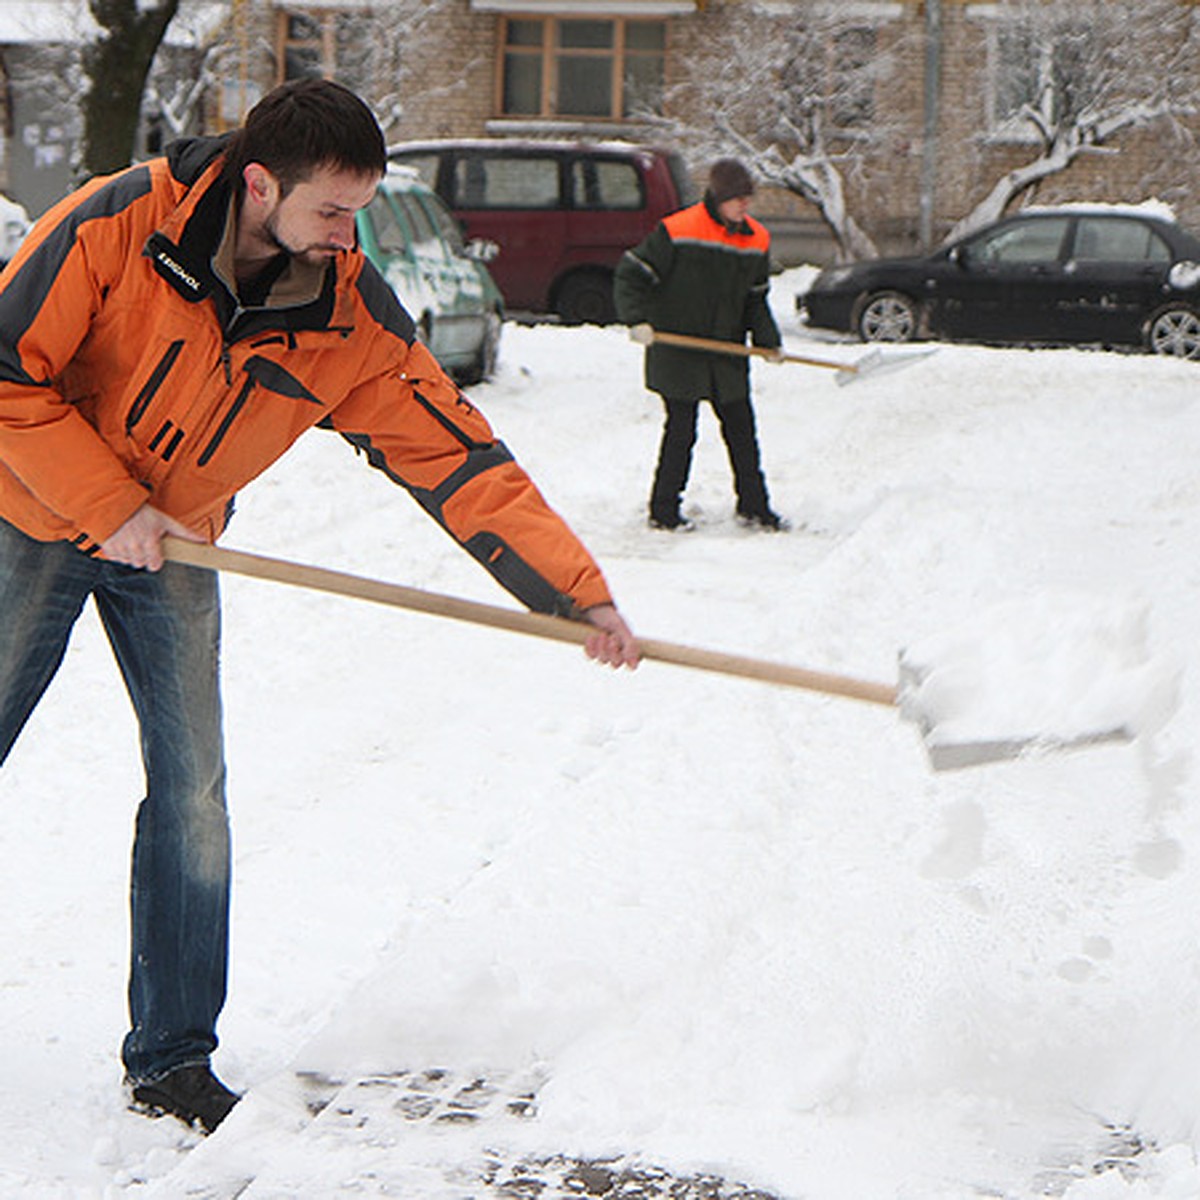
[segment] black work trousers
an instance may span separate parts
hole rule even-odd
[[[679,517],[682,496],[689,476],[697,434],[699,401],[663,397],[666,415],[657,467],[650,500],[650,516],[657,521],[670,525]],[[732,470],[738,513],[747,516],[765,516],[769,511],[769,502],[765,480],[761,468],[754,413],[750,401],[746,399],[729,403],[713,403]]]

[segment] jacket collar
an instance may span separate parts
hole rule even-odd
[[[204,144],[194,149],[205,154],[167,156],[174,176],[182,164],[191,166],[179,182],[190,183],[175,209],[148,240],[143,253],[150,258],[156,271],[183,297],[194,304],[212,298],[222,324],[230,334],[233,321],[242,321],[232,266],[236,216],[233,187],[224,174],[224,139],[199,139]],[[353,306],[344,286],[339,286],[351,273],[349,255],[340,255],[324,267],[291,260],[273,283],[264,303],[256,307],[250,323],[255,329],[267,327],[287,329],[345,327],[351,324]]]
[[[322,294],[330,266],[307,263],[289,256],[282,269],[275,276],[260,306],[270,308],[289,308],[313,302]],[[221,236],[210,260],[214,273],[230,293],[236,295],[238,291],[234,267],[237,223],[235,203],[231,197],[227,205]]]

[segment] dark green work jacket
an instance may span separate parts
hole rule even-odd
[[[769,280],[769,233],[752,217],[733,229],[719,220],[710,197],[700,203],[667,216],[639,245],[626,252],[615,270],[614,295],[619,320],[630,325],[648,323],[658,330],[744,344],[748,332],[755,346],[776,348],[782,339],[767,303]],[[653,343],[646,349],[645,386],[668,398],[730,403],[749,398],[749,370],[746,358]]]

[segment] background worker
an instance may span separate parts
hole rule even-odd
[[[639,245],[625,253],[615,271],[614,296],[619,320],[628,325],[648,324],[656,330],[744,344],[748,332],[755,346],[777,351],[782,339],[767,302],[769,282],[769,232],[749,215],[755,184],[747,168],[735,159],[720,159],[712,165],[703,201],[665,217]],[[715,409],[732,468],[738,518],[747,525],[771,531],[786,529],[788,524],[771,508],[763,472],[750,393],[748,360],[741,357],[652,343],[645,352],[645,383],[664,399],[665,421],[649,506],[649,525],[666,531],[692,527],[680,509],[691,466],[700,402],[708,399]]]

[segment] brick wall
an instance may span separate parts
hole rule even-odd
[[[435,137],[483,137],[494,106],[495,63],[498,16],[471,11],[468,0],[455,0],[434,20],[427,23],[415,50],[429,70],[410,77],[403,100],[403,117],[390,133],[393,140]]]
[[[985,104],[988,63],[987,24],[970,5],[959,0],[945,5],[940,137],[942,149],[938,173],[937,210],[944,226],[952,223],[979,202],[1005,173],[1029,162],[1039,151],[1034,143],[979,138],[987,123]],[[1200,229],[1200,162],[1192,149],[1164,121],[1147,126],[1127,129],[1114,137],[1103,148],[1078,157],[1066,170],[1049,177],[1021,202],[1055,203],[1083,200],[1133,204],[1156,195],[1174,204],[1181,222]],[[1192,134],[1200,133],[1200,123],[1193,121]],[[1200,60],[1190,70],[1200,70]]]

